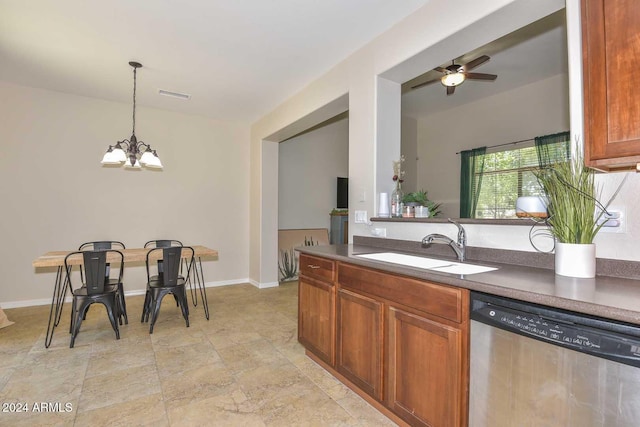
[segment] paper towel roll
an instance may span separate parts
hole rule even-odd
[[[389,200],[388,193],[387,193],[381,192],[383,193],[379,193],[378,215],[378,217],[386,218],[390,218],[389,209]]]

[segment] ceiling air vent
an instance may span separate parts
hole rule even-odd
[[[176,98],[185,100],[189,100],[191,97],[191,95],[175,92],[159,89],[158,92],[161,95]]]

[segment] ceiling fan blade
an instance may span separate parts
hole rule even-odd
[[[489,61],[490,57],[486,55],[483,55],[471,61],[464,66],[467,71],[469,71],[475,68],[488,61]]]
[[[453,94],[455,90],[455,86],[448,86],[447,85],[446,90],[447,95],[451,95]]]
[[[448,73],[448,70],[444,68],[440,67],[436,67],[432,70],[438,71],[442,73]]]
[[[465,73],[465,75],[467,79],[480,80],[492,80],[490,81],[496,80],[497,76],[497,75],[492,74],[476,73]]]
[[[441,80],[441,78],[437,78],[419,84],[411,87],[411,89],[415,89],[437,82]]]

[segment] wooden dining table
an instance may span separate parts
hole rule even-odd
[[[45,347],[49,348],[55,328],[59,324],[65,299],[68,291],[72,291],[70,279],[67,274],[71,271],[65,271],[65,259],[67,255],[75,251],[51,251],[40,256],[31,263],[34,268],[57,268],[50,312],[45,339]],[[190,246],[194,251],[194,256],[187,268],[186,280],[190,285],[193,305],[197,307],[199,291],[206,317],[209,321],[209,312],[202,266],[202,258],[217,258],[218,251],[201,245]],[[146,262],[148,253],[154,248],[132,248],[130,249],[116,249],[124,255],[124,264]],[[82,254],[75,254],[66,259],[70,270],[72,266],[80,265],[84,262]],[[119,255],[110,252],[107,257],[107,263],[118,264],[121,260]],[[162,251],[154,251],[149,257],[150,262],[162,259]],[[192,252],[186,246],[181,253],[184,260],[191,258]]]

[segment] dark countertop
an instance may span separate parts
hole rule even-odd
[[[640,325],[640,280],[612,277],[598,276],[594,279],[579,279],[555,275],[553,270],[547,269],[470,260],[467,263],[498,267],[498,270],[464,276],[438,272],[396,264],[366,259],[354,256],[358,254],[389,252],[403,252],[384,248],[355,244],[357,245],[328,245],[297,247],[300,252],[371,268],[386,272],[417,278],[467,289],[591,315]],[[437,257],[454,261],[455,258]],[[417,253],[404,252],[413,256]]]

